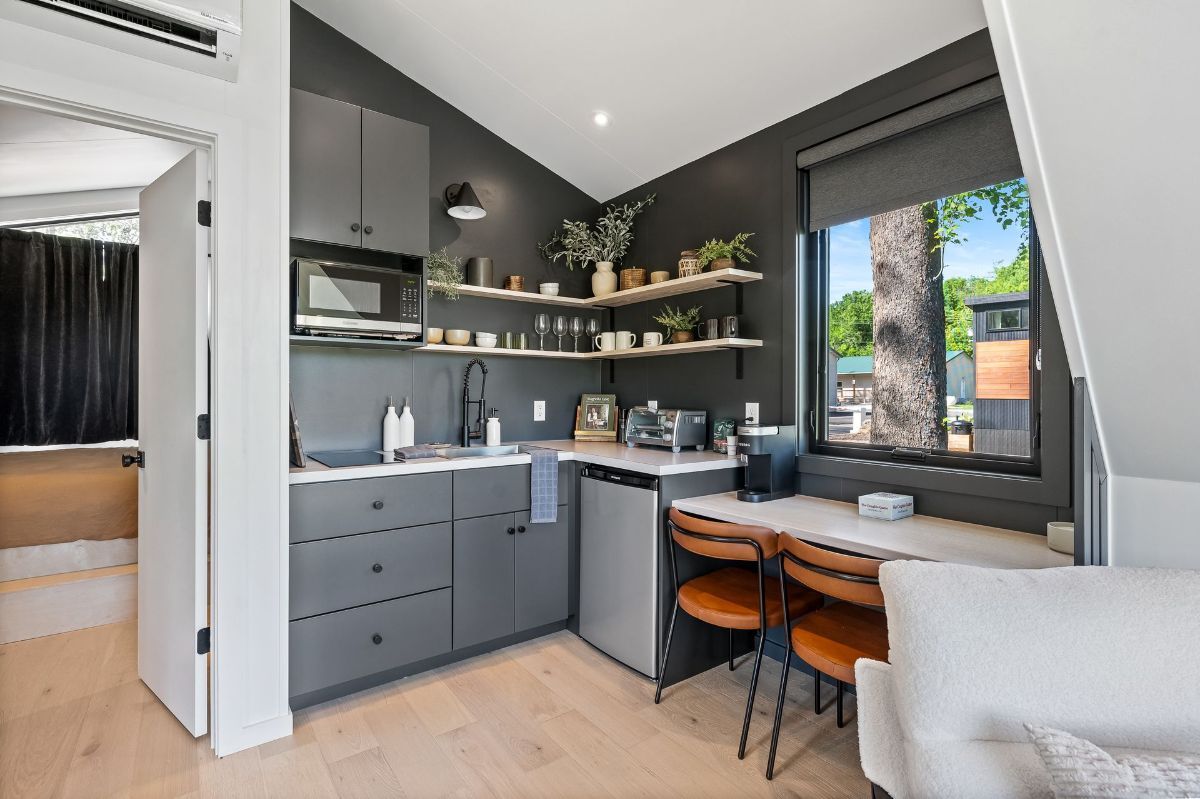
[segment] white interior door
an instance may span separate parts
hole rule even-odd
[[[208,280],[209,229],[198,223],[198,202],[209,197],[207,152],[195,149],[140,193],[138,409],[138,439],[143,458],[139,472],[138,666],[140,678],[195,737],[208,730],[207,655],[198,655],[197,632],[208,625],[208,442],[197,438],[197,418],[208,410]]]

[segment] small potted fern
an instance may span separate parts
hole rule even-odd
[[[673,308],[668,305],[664,305],[662,311],[652,319],[668,330],[671,342],[676,344],[694,341],[695,335],[694,331],[700,320],[701,310],[700,306],[693,307],[686,312],[679,308]]]
[[[729,242],[717,239],[707,241],[698,252],[699,265],[701,269],[711,264],[711,270],[727,269],[735,267],[735,260],[744,263],[748,263],[751,257],[756,257],[756,253],[748,247],[747,242],[754,233],[738,233]]]

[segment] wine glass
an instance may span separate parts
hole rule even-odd
[[[574,340],[573,345],[573,352],[579,352],[578,345],[578,339],[583,334],[584,330],[583,320],[579,317],[573,317],[570,321],[569,331]]]
[[[595,341],[596,337],[599,333],[599,322],[596,318],[591,318],[586,321],[585,329],[590,343],[591,351],[595,351]]]
[[[558,341],[558,351],[562,352],[562,337],[567,333],[567,323],[565,318],[561,315],[558,315],[554,318],[552,330]]]
[[[550,331],[550,323],[549,316],[544,313],[539,313],[535,315],[534,324],[534,330],[539,336],[539,349],[544,351],[544,335]]]

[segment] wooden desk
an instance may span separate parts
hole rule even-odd
[[[763,503],[738,502],[734,492],[674,500],[673,505],[686,512],[724,521],[765,526],[814,543],[885,559],[914,559],[940,561],[995,568],[1041,568],[1073,565],[1073,557],[1049,550],[1043,536],[919,515],[896,521],[884,521],[860,516],[856,504],[800,496]]]

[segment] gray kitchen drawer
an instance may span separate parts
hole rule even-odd
[[[292,543],[448,521],[451,517],[452,476],[448,472],[391,477],[342,480],[329,482],[295,485],[290,488],[290,539]],[[528,503],[528,488],[526,488],[526,507]]]
[[[290,675],[289,694],[294,697],[394,668],[450,651],[452,610],[451,589],[447,588],[417,595],[290,622]]]
[[[452,527],[449,522],[294,544],[290,548],[290,619],[296,619],[450,586],[452,579]]]
[[[454,472],[454,519],[460,519],[510,512],[530,508],[530,467],[526,465],[515,465],[461,470]]]

